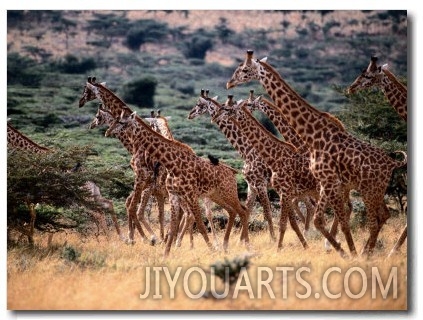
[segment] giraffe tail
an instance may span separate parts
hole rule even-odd
[[[399,168],[403,167],[407,165],[407,153],[403,151],[396,151],[392,153],[395,154],[402,154],[403,156],[403,160],[401,161],[396,161],[394,162],[394,166],[395,168]]]

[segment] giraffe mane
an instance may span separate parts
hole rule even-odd
[[[292,88],[280,75],[271,65],[264,61],[257,61],[262,65],[275,76],[287,87],[291,90],[295,98],[322,115],[324,118],[331,122],[340,129],[344,131],[345,131],[345,127],[341,121],[330,113],[321,111],[311,105]]]
[[[399,89],[400,87],[400,89],[403,93],[407,93],[407,87],[405,87],[405,85],[400,82],[390,70],[386,68],[382,68],[382,70],[384,73],[389,79],[391,81],[396,84]]]
[[[48,152],[52,150],[48,148],[40,145],[35,142],[25,135],[18,130],[13,127],[10,123],[7,123],[7,127],[9,128],[24,139],[26,141],[30,144],[42,150]]]

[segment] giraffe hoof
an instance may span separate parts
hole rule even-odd
[[[134,245],[136,243],[135,240],[131,239],[126,239],[125,243],[126,241],[126,244],[130,245]]]
[[[157,243],[157,238],[154,236],[153,235],[150,241],[150,245],[152,246],[155,246]]]
[[[330,252],[332,250],[332,246],[328,240],[326,239],[325,238],[324,245],[326,252]]]

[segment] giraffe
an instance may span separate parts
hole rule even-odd
[[[360,90],[373,87],[377,87],[381,89],[385,96],[401,118],[405,121],[407,121],[407,89],[388,68],[386,64],[382,66],[377,66],[377,59],[379,58],[372,56],[369,64],[347,89],[348,94],[352,94]]]
[[[262,112],[269,118],[286,141],[294,145],[299,153],[303,155],[304,159],[304,166],[310,166],[310,152],[306,144],[302,140],[295,130],[288,122],[279,109],[270,101],[262,97],[263,98],[257,100],[254,94],[254,90],[250,90],[250,94],[248,98],[249,104],[247,106],[251,112],[258,110]],[[305,229],[304,233],[307,234],[314,209],[315,203],[313,198],[308,197],[303,200],[305,204],[307,214],[305,218],[297,207],[294,207],[298,214],[305,224]],[[338,222],[337,218],[335,216],[331,228],[331,234],[335,237],[337,232]],[[344,190],[345,199],[348,199],[350,190],[348,188]],[[332,249],[326,239],[325,244],[326,251]],[[352,205],[350,201],[346,202],[351,213],[352,210]],[[256,100],[256,104],[252,102]]]
[[[151,111],[151,118],[146,118],[147,121],[149,121],[153,129],[161,134],[165,137],[171,140],[175,140],[175,139],[170,129],[168,119],[169,121],[170,117],[165,117],[161,115],[161,110],[157,110],[157,116],[154,111]],[[212,232],[215,247],[219,247],[219,243],[216,231],[214,226],[213,219],[213,213],[211,208],[212,204],[211,200],[206,197],[202,197],[204,208],[205,206],[205,214],[209,223],[210,228]],[[180,246],[182,239],[187,228],[189,227],[190,231],[191,247],[192,245],[192,231],[193,223],[189,226],[186,224],[189,222],[184,219],[180,222],[183,225],[181,230],[176,241],[176,245]]]
[[[142,192],[139,206],[137,212],[137,217],[142,224],[152,236],[152,242],[157,237],[145,218],[144,212],[149,198],[152,194],[157,200],[159,213],[160,235],[161,241],[165,240],[164,231],[164,208],[165,200],[168,196],[166,188],[166,169],[158,163],[155,163],[153,168],[147,168],[153,178],[150,185],[145,188]],[[145,118],[150,124],[154,130],[169,139],[174,139],[170,129],[167,123],[167,118],[163,117],[156,120],[155,111],[151,111],[151,118]],[[110,126],[114,120],[112,114],[100,106],[94,118],[89,127],[91,129],[101,125],[105,125]],[[115,136],[119,139],[131,155],[138,151],[130,142],[125,131],[122,130],[115,132]],[[212,218],[211,203],[208,198],[204,198],[203,201],[205,205],[206,215],[211,224],[210,224],[213,235],[215,246],[218,247],[218,242],[216,233],[211,218]],[[176,241],[177,246],[180,246],[184,234],[188,226],[185,226],[179,235]],[[192,226],[190,226],[190,232],[191,246],[193,246]],[[144,233],[140,233],[143,239],[148,240]],[[128,242],[133,242],[130,235]],[[131,217],[129,223],[133,223]],[[161,121],[163,123],[157,124]]]
[[[190,212],[195,218],[199,229],[207,243],[210,246],[204,224],[201,218],[198,201],[201,195],[206,194],[211,200],[220,205],[229,213],[229,221],[224,240],[224,246],[227,250],[228,239],[236,214],[240,215],[242,230],[241,238],[248,244],[248,211],[240,204],[237,194],[236,180],[234,175],[236,171],[228,166],[215,164],[194,154],[189,147],[177,141],[168,140],[150,128],[134,113],[126,116],[123,112],[121,117],[107,130],[105,135],[109,137],[118,127],[123,127],[130,135],[132,141],[148,149],[151,156],[161,163],[168,171],[168,179],[172,180],[168,186],[168,190],[171,203],[176,199],[185,212]],[[179,224],[176,211],[172,211],[171,227],[165,253],[168,254]]]
[[[238,132],[243,136],[243,143],[256,150],[261,160],[272,169],[272,174],[271,181],[272,187],[278,192],[280,199],[280,211],[279,232],[278,249],[282,248],[283,239],[286,231],[288,219],[305,249],[307,247],[307,243],[297,224],[296,219],[294,205],[295,200],[307,197],[318,198],[318,185],[311,172],[308,165],[308,158],[297,152],[296,148],[291,144],[281,140],[272,134],[266,129],[256,120],[247,107],[248,103],[257,103],[261,96],[254,101],[242,100],[228,108],[224,108],[218,117],[225,117],[233,118],[237,123]]]
[[[97,83],[95,78],[89,77],[79,104],[80,108],[87,102],[95,98],[101,101],[106,108],[116,118],[115,127],[122,126],[121,122],[127,122],[127,128],[138,147],[144,149],[150,158],[159,162],[167,169],[168,173],[166,182],[171,206],[171,223],[165,250],[164,257],[168,256],[179,225],[178,215],[180,207],[192,217],[195,217],[199,230],[209,247],[211,246],[200,212],[198,200],[201,195],[207,195],[211,200],[224,208],[229,214],[229,222],[225,233],[223,247],[227,250],[230,233],[237,213],[240,217],[242,226],[241,238],[249,247],[248,230],[248,223],[249,213],[239,201],[235,176],[236,171],[224,164],[213,164],[209,161],[199,157],[193,153],[191,148],[179,142],[167,139],[153,130],[150,126],[133,114],[129,107],[103,84]],[[112,125],[105,133],[109,133],[115,130]],[[133,215],[134,207],[129,207],[129,212]]]
[[[357,190],[361,194],[367,210],[367,223],[369,231],[369,237],[361,253],[369,255],[373,252],[379,232],[390,215],[384,201],[384,195],[393,170],[407,164],[407,156],[405,152],[400,151],[405,158],[401,161],[397,161],[391,158],[381,149],[359,140],[347,132],[340,121],[328,113],[322,112],[312,106],[300,96],[285,82],[277,71],[267,62],[267,58],[253,60],[253,51],[248,49],[245,61],[236,68],[226,87],[230,89],[240,84],[254,80],[258,80],[289,122],[309,148],[311,155],[311,171],[320,184],[320,194],[314,216],[314,225],[324,236],[342,257],[346,257],[345,251],[325,227],[324,212],[327,207],[332,207],[337,217],[351,254],[356,256],[356,249],[351,233],[349,222],[349,214],[344,210],[343,206],[346,201],[343,191],[347,188]]]
[[[274,104],[265,98],[258,99],[258,103],[252,103],[255,99],[254,90],[250,90],[250,94],[248,98],[249,104],[247,106],[251,112],[259,110],[266,115],[275,126],[286,142],[290,143],[297,148],[297,152],[301,154],[305,157],[304,165],[309,166],[309,160],[310,154],[308,149],[296,132],[289,124]],[[297,206],[293,207],[305,225],[304,234],[308,233],[312,213],[314,210],[314,205],[312,202],[311,198],[305,198],[303,201],[306,207],[307,216],[304,216]]]
[[[387,69],[387,65],[377,66],[378,57],[372,56],[368,67],[362,71],[362,72],[347,89],[348,94],[352,94],[360,90],[373,87],[379,87],[382,91],[389,102],[403,120],[407,122],[407,88],[396,78],[394,74]],[[392,249],[389,255],[390,256],[401,247],[407,237],[407,224],[403,230],[397,242]]]
[[[259,201],[263,208],[264,218],[268,223],[271,239],[275,240],[273,224],[271,212],[271,206],[267,191],[270,185],[271,170],[260,159],[255,149],[249,148],[239,140],[237,129],[234,123],[224,118],[218,118],[215,123],[244,160],[242,172],[248,185],[248,190],[247,199],[245,205],[251,213],[256,197],[258,196]],[[219,112],[222,106],[216,101],[217,97],[212,99],[205,95],[204,88],[201,93],[196,105],[192,109],[188,115],[188,119],[193,119],[207,112],[208,112],[213,120]]]
[[[7,123],[7,135],[8,147],[14,149],[19,149],[34,153],[45,154],[52,151],[51,149],[38,144],[12,126],[10,123]],[[101,195],[100,188],[92,181],[87,181],[84,186],[84,189],[88,191],[90,199],[99,205],[99,207],[108,211],[111,216],[117,232],[121,240],[122,238],[121,232],[114,209],[112,200],[105,198]],[[27,201],[27,205],[29,209],[31,219],[30,222],[30,229],[27,235],[29,243],[33,243],[33,239],[36,216],[36,205]],[[97,226],[102,228],[108,238],[108,232],[106,223],[104,218],[104,214],[98,215],[97,212],[90,211],[91,215],[92,215]],[[52,237],[52,233],[48,240],[48,244],[50,244]]]
[[[136,228],[143,239],[145,238],[145,234],[142,229],[140,222],[136,216],[137,206],[141,199],[142,193],[152,182],[153,176],[150,172],[154,172],[154,163],[150,161],[146,153],[141,150],[137,150],[132,155],[130,164],[135,176],[133,190],[127,198],[125,204],[128,217],[128,243],[134,243],[134,229]],[[103,98],[100,94],[97,98],[98,90],[91,90],[94,88],[91,83],[95,83],[96,79],[95,77],[88,77],[87,85],[85,85],[83,93],[79,101],[79,108],[83,107],[86,103],[95,99],[98,99],[106,110],[110,111],[113,117],[115,118],[119,116],[122,109],[123,108],[132,114],[132,110],[118,98],[105,86],[105,82],[98,84],[99,87],[104,88],[104,93],[111,93]],[[114,108],[109,109],[109,102],[114,103],[115,98],[120,106],[118,110]],[[151,239],[151,244],[155,245],[156,239],[153,235]],[[122,143],[125,144],[130,145],[130,142]]]
[[[150,181],[150,184],[141,192],[140,203],[137,212],[138,219],[145,227],[152,237],[151,240],[154,243],[157,237],[149,224],[146,220],[144,215],[144,211],[151,194],[156,198],[158,205],[159,213],[160,239],[164,241],[164,210],[165,198],[167,197],[167,193],[164,182],[165,178],[164,168],[161,168],[154,165],[152,168],[148,166],[146,168],[148,176],[153,177]],[[88,127],[91,129],[104,125],[110,126],[115,121],[112,115],[100,105],[94,118]],[[116,136],[131,155],[132,154],[136,153],[136,150],[129,140],[125,132],[121,131],[115,133]],[[128,217],[128,223],[133,224],[132,228],[130,226],[130,234],[127,240],[129,242],[133,242],[133,231],[136,226],[133,223],[132,217]],[[141,237],[145,240],[149,240],[141,228]],[[146,164],[138,162],[140,164]]]

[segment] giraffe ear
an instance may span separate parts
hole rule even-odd
[[[382,65],[381,69],[383,70],[387,70],[388,68],[388,64],[383,64],[385,65]]]
[[[267,57],[265,57],[261,59],[260,62],[267,62]]]
[[[137,116],[136,111],[135,111],[131,113],[130,118],[132,120],[134,120],[136,117]]]
[[[219,96],[216,96],[211,99],[217,101],[218,97]]]
[[[101,82],[100,85],[103,85],[101,86],[106,87],[106,82]]]

